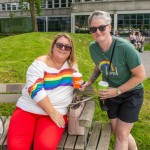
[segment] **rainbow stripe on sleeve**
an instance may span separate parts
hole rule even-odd
[[[65,69],[63,70],[62,70],[58,73],[53,73],[45,72],[44,75],[44,79],[41,79],[41,78],[36,81],[28,90],[29,94],[30,94],[31,98],[34,98],[39,91],[43,89],[47,90],[51,90],[61,86],[72,86],[72,70],[70,69]]]
[[[30,86],[28,90],[29,94],[31,97],[32,98],[36,97],[35,96],[38,92],[39,91],[43,89],[43,84],[44,80],[42,78],[38,78],[40,79],[37,79],[35,83],[31,86]]]

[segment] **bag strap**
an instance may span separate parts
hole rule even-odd
[[[76,103],[72,103],[69,105],[73,105],[81,103],[87,101],[91,100],[93,97],[90,97],[86,98],[80,101],[74,102]]]
[[[117,38],[115,38],[115,42],[114,43],[112,52],[111,56],[110,63],[108,70],[108,76],[107,81],[109,84],[109,78],[110,70],[112,62],[112,60],[114,53],[115,48],[117,40]]]

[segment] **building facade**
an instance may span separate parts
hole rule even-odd
[[[88,33],[88,26],[87,21],[89,14],[96,10],[100,10],[107,11],[111,14],[112,18],[112,30],[113,34],[117,29],[121,35],[129,35],[130,30],[142,31],[145,36],[150,36],[150,0],[43,0],[42,7],[42,14],[39,16],[37,16],[38,30],[43,32],[56,31],[62,31],[76,33]],[[28,32],[32,31],[32,27],[31,22],[30,13],[28,12],[21,14],[21,10],[19,6],[19,0],[0,0],[0,32],[4,33],[11,32]],[[27,5],[29,4],[24,4]]]

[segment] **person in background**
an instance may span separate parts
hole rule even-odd
[[[72,102],[73,94],[72,77],[72,73],[78,71],[75,54],[74,44],[72,38],[68,34],[62,33],[56,36],[53,42],[50,50],[48,54],[37,58],[34,61],[30,66],[27,71],[26,78],[26,85],[22,91],[22,95],[19,99],[16,105],[16,108],[13,113],[10,122],[7,141],[9,150],[29,150],[33,142],[33,150],[55,150],[58,145],[65,128],[67,121],[66,115],[68,111],[68,105]]]
[[[130,35],[129,39],[132,44],[134,45],[137,50],[138,46],[137,48],[137,42],[136,33],[133,29],[130,34]]]
[[[88,86],[94,83],[94,81],[98,78],[101,73],[102,75],[102,80],[109,82],[109,87],[108,89],[104,90],[99,90],[98,94],[101,100],[105,100],[105,102],[108,108],[107,113],[111,123],[113,132],[116,138],[115,139],[114,150],[137,150],[137,146],[135,141],[133,137],[130,133],[134,125],[134,122],[138,121],[138,117],[143,101],[143,87],[142,83],[146,76],[144,67],[139,54],[135,49],[135,47],[128,41],[122,38],[117,38],[110,35],[111,27],[111,17],[109,13],[99,10],[94,12],[90,15],[88,19],[89,27],[91,33],[95,41],[91,42],[89,49],[91,57],[95,64],[93,72],[89,80],[83,84],[80,90],[82,91]],[[110,72],[109,69],[110,61],[112,53],[113,47],[114,47],[114,53],[112,59],[112,63],[110,67]],[[116,46],[113,46],[116,40]],[[108,80],[108,73],[109,75],[109,81]]]
[[[120,37],[119,32],[117,31],[115,31],[115,35],[113,36],[117,37]]]
[[[137,41],[137,49],[140,50],[141,49],[143,44],[145,40],[145,37],[142,36],[141,32],[138,32],[138,33],[136,37]]]

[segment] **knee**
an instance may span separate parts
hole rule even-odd
[[[127,133],[121,132],[116,132],[116,138],[120,141],[128,141],[128,139],[129,135],[125,134]]]

